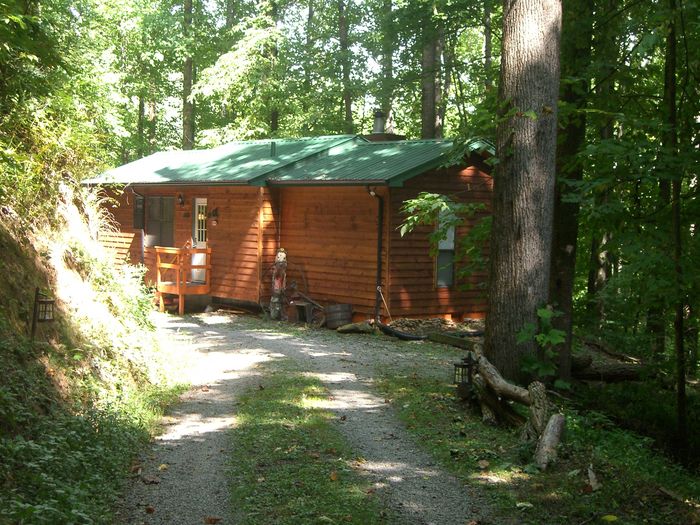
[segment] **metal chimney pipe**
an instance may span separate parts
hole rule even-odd
[[[271,157],[275,157],[276,155],[276,143],[275,141],[271,141],[270,144],[270,153]]]
[[[386,116],[383,111],[377,110],[374,114],[374,122],[372,134],[385,134]]]

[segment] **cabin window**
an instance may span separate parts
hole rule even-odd
[[[455,227],[451,225],[448,229],[445,237],[439,241],[438,248],[438,252],[436,256],[436,287],[451,287],[454,283],[454,270],[455,248]]]
[[[155,246],[173,246],[174,240],[173,232],[174,214],[174,197],[149,196],[147,199],[146,212],[147,219],[146,224],[146,245],[150,247]]]
[[[145,200],[143,196],[138,195],[134,195],[133,220],[133,229],[144,229],[145,217],[144,210],[145,212]]]

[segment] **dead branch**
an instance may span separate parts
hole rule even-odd
[[[498,371],[488,360],[485,356],[478,356],[477,365],[479,372],[489,386],[499,397],[503,397],[529,406],[531,402],[528,391],[523,388],[508,382],[501,375]]]

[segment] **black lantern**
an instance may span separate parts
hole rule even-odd
[[[55,299],[51,298],[46,294],[42,293],[38,287],[35,290],[35,296],[33,314],[31,336],[33,340],[35,336],[37,323],[42,322],[54,322],[54,311]]]
[[[465,358],[463,358],[461,362],[454,363],[454,383],[457,387],[457,396],[464,400],[468,399],[471,395],[473,390],[473,385],[472,378],[474,363],[473,357],[470,351]]]

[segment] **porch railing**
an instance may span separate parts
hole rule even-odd
[[[163,247],[156,246],[155,250],[156,254],[156,293],[161,313],[165,308],[164,294],[178,295],[178,314],[183,316],[185,307],[185,295],[205,295],[210,293],[211,283],[211,248],[185,248]],[[193,264],[193,255],[204,254],[202,265],[199,260],[197,264]]]

